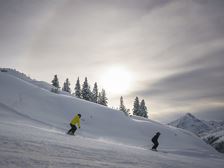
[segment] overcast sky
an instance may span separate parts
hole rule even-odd
[[[125,106],[131,109],[136,96],[145,100],[151,118],[163,122],[168,122],[188,112],[192,113],[198,117],[205,119],[224,119],[224,0],[118,0],[0,0],[0,66],[14,68],[38,80],[46,81],[50,83],[53,78],[54,74],[58,74],[61,86],[65,79],[69,78],[73,88],[78,76],[83,83],[84,77],[88,77],[89,82],[92,86],[97,81],[100,88],[106,88],[101,80],[104,72],[111,68],[120,67],[124,69],[132,75],[131,85],[119,83],[130,88],[123,94]],[[119,95],[113,95],[108,90],[109,106],[119,106]]]

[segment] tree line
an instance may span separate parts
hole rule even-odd
[[[91,90],[87,77],[85,77],[85,79],[82,85],[82,87],[80,83],[79,76],[76,82],[73,95],[77,97],[78,98],[86,100],[92,102],[100,104],[106,106],[108,106],[108,99],[106,96],[106,92],[103,88],[99,93],[97,82],[95,82],[92,91]],[[147,107],[146,107],[144,99],[140,102],[138,97],[136,97],[133,104],[133,110],[132,108],[133,115],[141,116],[147,118],[148,118],[148,114]],[[54,87],[51,91],[55,93],[58,93],[60,88],[59,81],[57,75],[54,75],[54,79],[52,80],[52,84]],[[123,96],[121,96],[120,99],[120,103],[119,110],[125,113],[125,115],[129,115],[130,109],[127,109],[124,104]],[[62,89],[62,90],[71,94],[71,91],[69,79],[67,78],[64,83]]]
[[[78,98],[86,100],[92,102],[97,103],[102,105],[107,106],[108,102],[108,98],[106,96],[106,92],[103,88],[100,93],[98,90],[98,86],[96,81],[94,84],[94,86],[92,91],[91,92],[90,86],[88,82],[88,80],[86,76],[85,79],[82,85],[82,88],[80,83],[79,76],[78,78],[74,89],[74,93],[72,93],[74,95]],[[58,93],[60,88],[59,81],[57,75],[55,75],[53,81],[52,79],[52,84],[54,87],[51,91],[55,93]],[[68,78],[67,78],[64,83],[62,89],[62,91],[67,92],[71,94],[71,92],[70,83]]]
[[[139,116],[143,117],[148,118],[148,111],[146,106],[145,103],[144,99],[140,102],[138,97],[136,97],[133,104],[133,110],[132,108],[133,115]],[[129,115],[130,109],[127,109],[124,104],[123,96],[121,96],[120,99],[120,103],[119,110],[124,112],[127,115]]]

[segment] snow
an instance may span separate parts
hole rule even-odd
[[[197,118],[191,114],[189,113],[186,114],[186,115],[168,124],[175,127],[184,129],[189,131],[197,135],[198,136],[207,143],[214,147],[216,150],[222,153],[224,153],[224,125],[224,121],[204,121]]]
[[[187,114],[180,118],[168,124],[173,126],[175,127],[184,129],[194,133],[197,135],[201,134],[202,133],[207,132],[212,130],[212,127],[208,124],[205,122],[201,120],[200,120],[191,114],[189,113],[187,113]]]
[[[214,137],[214,139],[217,139],[213,141],[212,144],[224,143],[224,130],[219,130],[221,131],[212,132],[205,134],[207,135],[202,136],[202,139],[206,140],[210,138]]]
[[[191,114],[190,113],[186,113],[183,117],[181,117],[178,119],[168,124],[169,125],[171,125],[175,127],[184,129],[194,133],[199,136],[203,136],[209,133],[212,133],[217,132],[221,130],[224,130],[224,121],[207,121],[201,120],[197,118]]]
[[[224,142],[224,130],[222,130],[220,131],[214,132],[206,135],[203,137],[204,139],[209,137],[213,137],[211,136],[215,137],[219,137],[219,138],[216,142],[215,140],[216,143],[223,142]]]
[[[7,74],[17,78],[20,80],[24,80],[23,81],[38,87],[41,89],[42,89],[50,91],[53,89],[51,88],[56,88],[50,84],[46,83],[48,82],[42,81],[38,81],[34,79],[31,79],[30,77],[25,74],[15,70],[8,68],[0,68],[0,71],[6,73],[7,71]],[[69,93],[67,92],[65,92],[61,90],[59,92],[60,94],[69,95]]]
[[[199,138],[190,132],[162,124],[148,119],[144,119],[140,117],[128,117],[122,112],[76,98],[69,95],[51,93],[44,85],[35,85],[32,80],[29,81],[16,74],[13,75],[7,72],[0,72],[0,156],[0,167],[20,168],[37,167],[104,167],[113,168],[117,167],[121,168],[144,167],[162,168],[173,167],[181,168],[190,167],[212,167],[221,168],[224,164],[223,156],[218,153],[211,147],[205,143]],[[69,122],[77,112],[82,114],[81,129],[78,129],[75,136],[70,136],[65,133],[69,128]],[[151,137],[158,131],[162,133],[159,139],[160,145],[157,152],[151,151]]]

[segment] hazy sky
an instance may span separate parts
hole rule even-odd
[[[61,87],[66,78],[70,79],[72,90],[79,75],[82,84],[86,75],[92,87],[96,81],[100,88],[105,88],[108,95],[110,106],[119,106],[119,97],[123,94],[125,106],[132,109],[135,96],[145,100],[151,118],[164,122],[170,121],[185,113],[190,112],[204,119],[224,119],[224,0],[218,0],[91,0],[0,0],[0,66],[14,68],[38,80],[46,81],[50,83],[53,78],[54,74],[58,74]],[[117,93],[114,89],[119,86]]]

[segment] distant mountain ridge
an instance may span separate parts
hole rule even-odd
[[[190,113],[186,113],[184,116],[168,124],[169,125],[171,125],[175,127],[184,129],[194,133],[197,135],[201,134],[205,132],[209,132],[209,131],[213,130],[213,127],[207,122],[201,120],[197,118]]]
[[[179,128],[187,130],[197,135],[202,138],[205,142],[211,145],[217,150],[220,152],[224,153],[224,121],[207,121],[201,120],[197,118],[190,113],[186,113],[185,115],[174,121],[168,124],[169,125]]]

